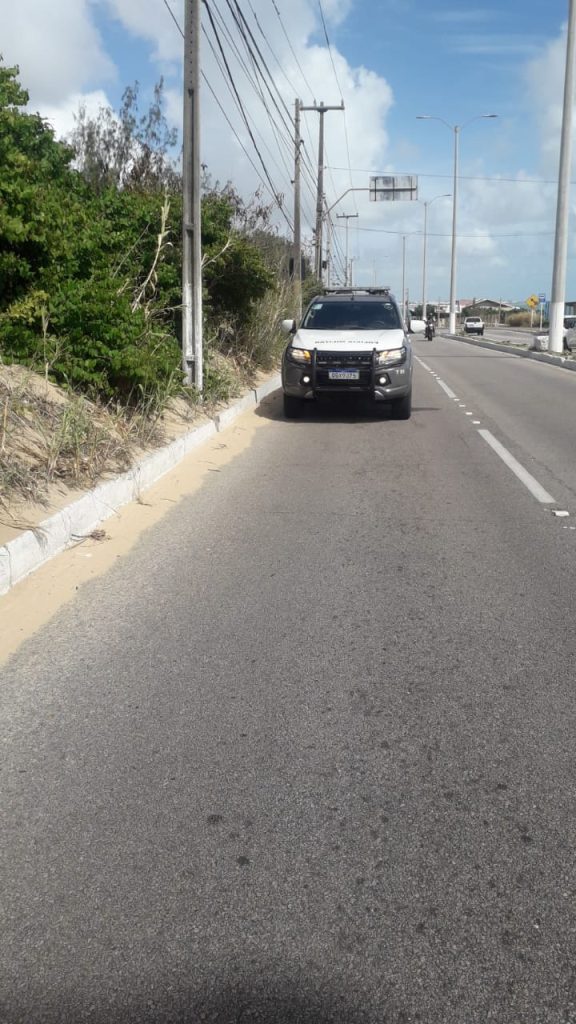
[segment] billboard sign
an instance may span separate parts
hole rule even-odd
[[[370,177],[370,201],[397,201],[416,200],[418,196],[418,178],[414,175],[383,175]]]

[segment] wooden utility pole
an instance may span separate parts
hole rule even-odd
[[[344,111],[344,101],[338,106],[325,106],[322,100],[319,105],[315,104],[311,106],[300,106],[300,111],[316,111],[320,116],[318,163],[318,172],[316,214],[315,247],[315,274],[318,280],[322,281],[322,245],[324,202],[324,116],[326,112],[333,110]]]
[[[203,389],[202,326],[201,220],[200,104],[199,99],[201,9],[201,0],[185,0],[184,56],[183,109],[183,245],[182,268],[182,368],[186,384],[195,386],[200,393]]]

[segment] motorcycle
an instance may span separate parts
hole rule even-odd
[[[425,331],[425,339],[429,341],[433,340],[434,335],[435,333],[435,329],[433,323],[427,321]]]

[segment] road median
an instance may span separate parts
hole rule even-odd
[[[457,334],[451,334],[443,331],[439,336],[458,341],[473,346],[480,347],[535,360],[569,370],[576,371],[576,360],[568,357],[534,350],[511,343],[500,342],[486,338],[472,338]]]

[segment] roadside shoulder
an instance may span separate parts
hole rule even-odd
[[[59,553],[85,539],[104,521],[114,515],[119,508],[140,498],[143,493],[172,469],[190,452],[226,428],[242,413],[258,405],[269,395],[280,387],[280,375],[275,374],[267,380],[246,392],[242,397],[198,426],[134,463],[129,470],[100,484],[31,529],[22,529],[15,538],[0,546],[0,596],[7,594],[12,587]]]

